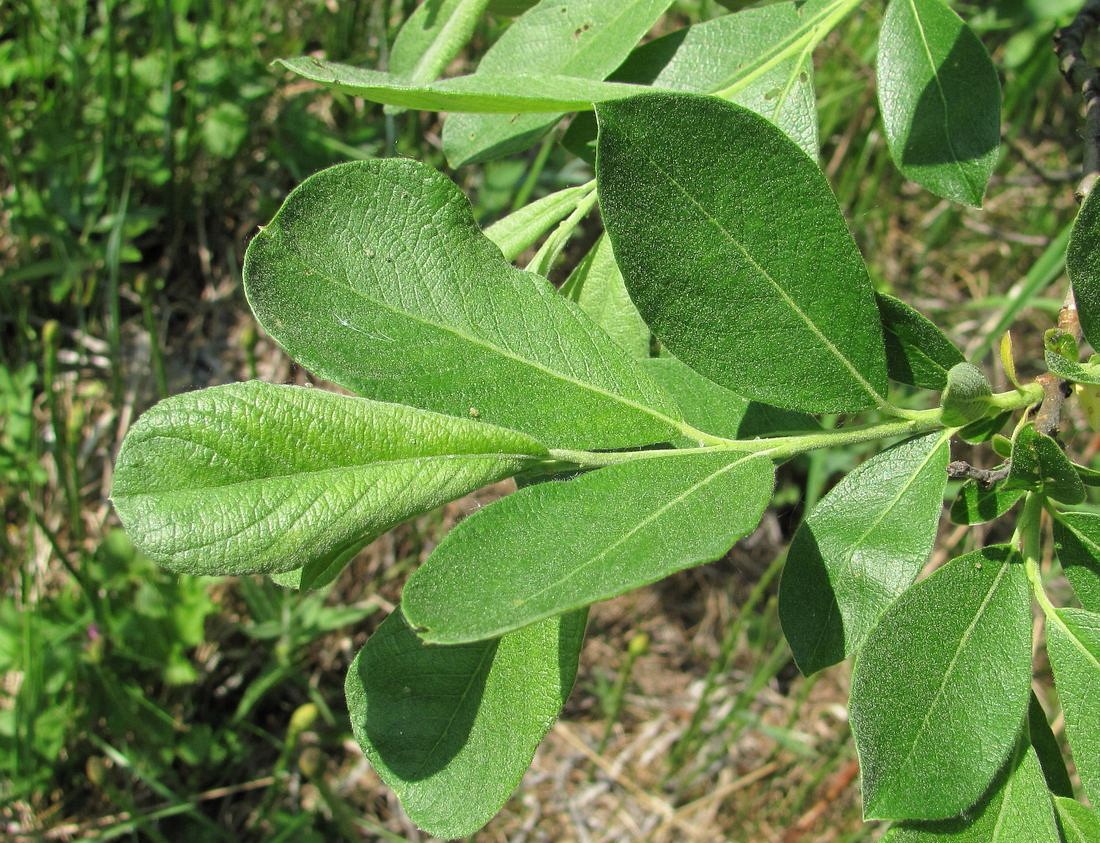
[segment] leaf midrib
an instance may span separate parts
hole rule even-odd
[[[327,273],[323,274],[333,286],[344,288],[362,300],[396,315],[452,335],[473,346],[485,349],[500,356],[533,368],[551,377],[646,414],[667,425],[673,430],[684,432],[686,428],[683,422],[676,420],[653,408],[591,383],[587,383],[562,372],[553,370],[541,363],[521,356],[483,338],[467,334],[453,327],[438,323],[419,314],[411,313],[369,296],[349,283],[340,281]],[[258,236],[268,236],[287,246],[289,254],[304,268],[309,268],[316,276],[317,272],[296,249],[292,239],[276,235],[272,230],[275,226],[274,222]],[[280,225],[277,230],[278,235],[282,235],[283,230]],[[644,375],[639,366],[639,374]]]
[[[517,609],[528,604],[549,591],[557,588],[575,577],[592,565],[604,558],[644,528],[660,518],[667,512],[722,475],[751,460],[763,458],[761,454],[752,454],[741,458],[718,469],[695,483],[683,492],[671,499],[648,515],[613,542],[604,547],[601,551],[571,569],[563,576],[532,593],[513,606]]]
[[[744,256],[757,271],[775,290],[794,314],[802,320],[826,350],[842,363],[856,383],[871,397],[876,405],[880,407],[886,406],[887,402],[839,349],[818,327],[786,291],[756,260],[740,241],[736,239],[730,231],[699,202],[691,192],[653,158],[644,148],[638,152],[645,159],[673,185],[726,240]]]
[[[960,160],[954,144],[950,123],[950,113],[945,91],[941,82],[936,64],[931,52],[925,31],[915,0],[906,0],[912,12],[917,29],[943,109],[944,135],[954,164],[963,180],[972,193],[979,188],[972,181],[966,169]],[[948,14],[954,14],[953,10],[947,8]]]
[[[969,643],[975,629],[983,616],[999,587],[1002,579],[1006,576],[1013,562],[1011,556],[1005,559],[981,603],[973,619],[964,631],[952,657],[944,671],[936,692],[918,728],[913,734],[909,748],[903,761],[895,767],[896,771],[895,778],[900,778],[908,769],[918,744],[922,739],[931,717],[948,687],[950,678],[961,655]]]
[[[115,500],[170,495],[195,492],[206,492],[293,478],[314,478],[375,468],[387,468],[413,463],[417,464],[455,460],[496,460],[500,461],[519,460],[530,460],[535,461],[546,459],[545,455],[541,456],[529,454],[492,452],[494,453],[446,454],[382,459],[370,462],[358,462],[321,469],[313,469],[272,474],[208,486],[167,489],[144,492],[116,494],[111,496]],[[167,439],[202,445],[184,437],[159,434],[143,439],[145,443],[158,439]]]
[[[903,497],[911,488],[930,461],[937,455],[943,445],[950,435],[946,432],[941,435],[915,470],[911,473],[895,496],[880,513],[873,523],[866,529],[856,542],[849,546],[849,552],[843,564],[837,573],[838,578],[849,572],[855,556],[855,551],[895,508]],[[812,665],[826,637],[825,633],[834,613],[839,607],[835,601],[830,601],[825,621],[820,625],[820,633],[814,648],[808,662]]]

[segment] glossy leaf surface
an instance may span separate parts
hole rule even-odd
[[[1031,611],[1028,584],[1021,558],[1007,546],[994,546],[956,558],[908,590],[888,609],[867,640],[854,666],[851,695],[851,723],[861,764],[866,818],[936,819],[958,815],[978,801],[1015,746],[1027,710],[1031,677]]]
[[[575,77],[578,85],[584,80],[602,80],[618,66],[670,5],[670,0],[542,0],[512,24],[481,59],[474,77],[503,78],[514,77],[519,69],[528,74]],[[456,167],[520,151],[534,143],[561,118],[560,112],[589,107],[584,103],[553,108],[558,114],[453,115],[444,123],[443,142],[444,151],[451,166]]]
[[[1100,349],[1100,190],[1090,192],[1082,204],[1072,228],[1066,255],[1066,270],[1071,282],[1078,310],[1079,319],[1084,336],[1095,349]]]
[[[947,436],[937,433],[907,441],[869,459],[847,475],[822,499],[797,530],[790,547],[780,586],[779,612],[785,634],[800,669],[806,676],[856,653],[881,614],[913,582],[931,553],[941,512],[949,450]]]
[[[542,446],[525,435],[469,420],[300,387],[276,386],[254,381],[187,393],[164,400],[145,413],[129,431],[117,460],[112,499],[134,543],[155,561],[174,570],[200,574],[272,573],[312,564],[324,568],[404,520],[535,464],[546,452]]]
[[[551,482],[525,488],[470,516],[449,533],[421,568],[410,577],[401,600],[405,616],[426,641],[455,643],[493,637],[535,621],[621,594],[686,568],[715,560],[756,527],[773,491],[774,469],[768,457],[731,453],[687,454],[672,452],[664,455],[640,458],[604,468],[564,482]]]
[[[413,161],[385,159],[336,166],[311,177],[290,195],[274,219],[250,244],[245,263],[245,289],[260,324],[299,362],[324,378],[372,398],[403,403],[522,430],[551,446],[612,448],[663,441],[678,427],[675,406],[613,340],[543,279],[512,267],[475,225],[467,200],[452,182],[430,167]]]
[[[988,181],[996,164],[1000,141],[1000,87],[997,73],[983,45],[958,15],[942,0],[890,0],[880,33],[877,67],[878,97],[891,155],[904,175],[936,194],[960,203],[980,207]]]
[[[876,297],[883,328],[889,377],[898,382],[941,391],[946,386],[948,370],[965,359],[961,351],[929,320],[913,308],[895,297],[879,293]]]
[[[1057,619],[1047,619],[1047,649],[1061,706],[1065,717],[1065,731],[1076,768],[1086,794],[1094,805],[1100,802],[1100,614],[1078,609],[1067,608],[1056,610]]]
[[[885,352],[874,297],[865,268],[825,178],[812,160],[767,120],[748,110],[716,99],[682,94],[655,94],[599,105],[598,188],[603,218],[630,295],[649,326],[674,355],[710,379],[749,398],[775,405],[813,412],[852,410],[882,404],[886,386]]]
[[[629,354],[637,358],[648,358],[650,350],[650,332],[630,298],[616,263],[610,242],[606,235],[602,235],[576,267],[561,288],[561,293],[575,302]]]
[[[1053,534],[1059,562],[1077,597],[1085,609],[1100,613],[1100,515],[1089,513],[1058,513],[1054,519]]]
[[[894,828],[883,839],[883,843],[1060,843],[1050,794],[1046,790],[1039,765],[1033,752],[1027,751],[1018,755],[999,775],[995,787],[976,805],[960,817],[936,822],[909,822]]]
[[[345,688],[353,733],[378,775],[394,790],[411,819],[428,833],[448,839],[472,834],[496,815],[524,774],[539,743],[554,722],[574,683],[585,624],[584,611],[546,620],[497,639],[452,647],[426,646],[408,627],[397,610],[374,633],[350,667]]]

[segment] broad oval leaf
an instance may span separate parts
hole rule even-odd
[[[1085,792],[1093,804],[1100,804],[1100,614],[1078,609],[1057,609],[1054,616],[1047,619],[1047,649],[1065,721],[1065,731],[1078,774]]]
[[[607,81],[650,85],[658,89],[711,94],[724,89],[723,96],[768,118],[796,142],[812,158],[818,157],[818,133],[812,62],[808,52],[815,31],[832,11],[799,9],[795,2],[773,2],[709,20],[675,31],[637,47]],[[589,160],[595,160],[596,122],[588,112],[577,115],[563,138],[563,146]]]
[[[938,819],[958,815],[978,801],[1016,744],[1027,710],[1031,678],[1031,609],[1027,577],[1020,556],[1008,546],[994,546],[956,558],[908,590],[886,612],[869,636],[854,666],[851,694],[851,723],[861,764],[865,818]]]
[[[889,605],[908,588],[923,567],[934,544],[947,479],[946,468],[949,457],[949,440],[946,433],[936,433],[906,441],[864,462],[841,480],[820,502],[799,527],[791,543],[781,581],[779,597],[779,616],[799,670],[808,675],[858,652],[870,630]]]
[[[651,340],[650,331],[631,300],[615,261],[610,242],[606,235],[602,235],[575,268],[559,291],[574,301],[624,349],[633,357],[641,359],[649,357]]]
[[[565,110],[588,109],[593,102],[621,98],[646,92],[643,87],[553,74],[480,73],[434,81],[417,82],[389,73],[305,56],[278,60],[278,64],[291,72],[329,88],[351,94],[379,104],[430,111],[472,112],[489,115],[521,115],[526,122],[547,120],[546,113]],[[551,119],[555,121],[561,116],[556,113]]]
[[[305,388],[250,382],[207,389],[168,398],[147,411],[125,436],[116,464],[111,500],[134,543],[153,560],[176,571],[217,575],[285,572],[304,565],[326,567],[402,521],[536,464],[547,451],[526,435],[469,420]]]
[[[424,0],[403,23],[389,51],[388,68],[391,73],[405,77],[414,82],[430,81],[442,76],[447,67],[469,41],[479,21],[489,4],[489,0]]]
[[[523,776],[539,743],[552,726],[573,686],[584,632],[584,611],[542,621],[494,640],[449,647],[427,646],[410,630],[398,610],[393,612],[368,641],[349,668],[345,688],[353,733],[379,777],[396,793],[409,817],[423,830],[442,838],[466,837],[485,825],[500,809]]]
[[[983,45],[961,18],[942,0],[890,0],[881,28],[877,63],[878,97],[891,155],[904,175],[941,197],[980,208],[986,187],[997,161],[1000,141],[1000,85],[995,69]]]
[[[407,619],[427,642],[456,643],[493,637],[541,619],[606,599],[658,580],[680,570],[717,559],[756,526],[770,498],[774,480],[774,467],[766,456],[728,452],[670,453],[640,457],[568,480],[527,487],[470,516],[451,531],[405,586],[401,604]]]
[[[698,430],[729,439],[745,439],[791,435],[819,430],[820,426],[812,416],[794,411],[786,410],[749,400],[710,381],[671,355],[643,360],[643,367],[658,384],[677,402],[686,421]],[[699,443],[688,436],[676,444]]]
[[[1010,473],[1002,488],[1006,490],[1018,489],[1035,490],[1063,503],[1074,504],[1084,501],[1086,494],[1085,487],[1079,475],[1057,441],[1050,436],[1038,432],[1034,424],[1029,422],[1018,429],[1012,442]]]
[[[947,384],[948,373],[955,365],[965,361],[964,355],[943,333],[936,325],[912,307],[895,297],[879,293],[876,297],[883,328],[889,378],[898,382],[941,391]]]
[[[1072,227],[1065,259],[1066,270],[1071,282],[1083,335],[1094,349],[1100,349],[1100,191],[1093,189],[1084,200]]]
[[[988,488],[972,479],[964,483],[950,509],[950,517],[953,523],[974,525],[986,523],[1002,516],[1009,511],[1024,494],[1024,490],[1004,490],[1000,483]]]
[[[603,218],[630,295],[649,326],[674,355],[710,379],[749,398],[775,405],[814,412],[854,410],[885,404],[886,374],[885,350],[872,288],[864,265],[823,174],[799,148],[761,115],[717,99],[680,94],[654,94],[600,105],[597,180]]]
[[[675,406],[614,341],[543,279],[510,266],[476,226],[467,200],[447,177],[418,162],[389,159],[338,165],[309,178],[290,195],[274,219],[249,245],[244,271],[246,295],[261,325],[299,362],[322,377],[364,395],[523,430],[551,447],[616,448],[662,441],[680,427]]]
[[[960,817],[934,822],[908,822],[894,828],[883,839],[883,843],[1060,843],[1051,798],[1046,789],[1039,764],[1033,751],[1020,752],[1001,772],[994,786],[979,803]]]
[[[542,0],[514,22],[483,56],[474,75],[501,78],[513,77],[521,67],[526,74],[551,74],[587,80],[602,80],[616,68],[670,5],[671,0]],[[449,163],[456,167],[521,151],[541,138],[563,116],[558,113],[547,115],[451,115],[444,124],[443,147]],[[587,104],[553,109],[562,113]]]
[[[1100,839],[1100,815],[1073,799],[1061,796],[1055,796],[1054,803],[1057,811],[1059,828],[1063,831],[1064,843],[1094,843]]]
[[[1082,606],[1089,611],[1100,612],[1100,515],[1092,513],[1067,513],[1057,512],[1054,517],[1053,534],[1059,561],[1065,574]]]

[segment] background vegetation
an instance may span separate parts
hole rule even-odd
[[[215,581],[169,575],[134,553],[108,505],[113,455],[130,422],[159,396],[248,377],[309,383],[254,327],[240,291],[240,258],[250,236],[299,180],[330,163],[369,156],[408,155],[443,166],[435,115],[389,114],[283,76],[267,67],[275,57],[311,53],[370,67],[384,66],[390,43],[412,0],[238,0],[13,0],[0,6],[0,482],[5,528],[0,534],[0,835],[13,840],[421,840],[359,754],[343,708],[343,676],[350,659],[399,594],[400,584],[455,520],[508,487],[491,489],[422,518],[370,546],[329,590],[299,595],[258,579]],[[854,754],[845,717],[846,668],[804,681],[794,669],[776,617],[774,594],[785,544],[802,514],[860,454],[818,453],[783,470],[780,509],[724,560],[595,608],[575,694],[516,797],[478,840],[870,840],[879,830],[860,822]],[[1022,376],[1041,360],[1041,332],[1058,308],[1079,151],[1077,103],[1059,77],[1048,41],[1060,16],[1077,8],[1066,0],[1016,0],[992,4],[956,4],[992,51],[1004,84],[1004,152],[982,213],[962,209],[904,182],[889,162],[871,82],[879,5],[851,17],[816,55],[823,163],[880,289],[897,291],[936,317],[968,351],[986,352],[1013,321]],[[455,173],[486,223],[533,197],[592,177],[586,165],[560,151],[537,152]],[[711,0],[683,0],[658,31],[727,12]],[[454,70],[467,69],[510,19],[490,14]],[[938,552],[944,559],[982,538],[982,529],[954,532],[946,520]],[[1076,443],[1090,458],[1100,446],[1095,438]]]

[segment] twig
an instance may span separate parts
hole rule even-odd
[[[1084,103],[1086,124],[1084,157],[1081,180],[1075,193],[1081,202],[1086,197],[1100,176],[1100,69],[1088,62],[1084,51],[1085,43],[1089,36],[1100,27],[1100,0],[1087,0],[1081,10],[1070,24],[1056,32],[1054,39],[1054,49],[1059,61],[1060,70],[1073,90],[1080,93]]]
[[[963,479],[968,478],[973,479],[987,487],[988,487],[1008,477],[1010,469],[1008,462],[995,469],[985,469],[976,467],[965,461],[960,460],[949,463],[947,467],[947,473],[950,479]]]

